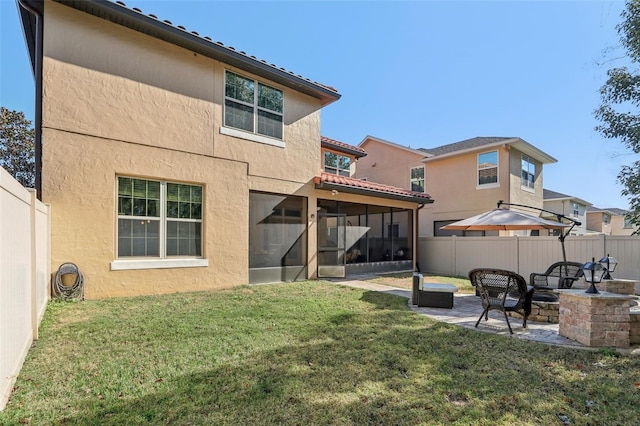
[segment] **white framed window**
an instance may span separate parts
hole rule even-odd
[[[117,180],[118,201],[117,206],[117,259],[155,259],[200,258],[202,254],[202,220],[203,186],[120,176]]]
[[[574,218],[578,218],[580,215],[580,207],[578,203],[574,202],[571,203],[572,209],[572,214]]]
[[[535,163],[533,159],[526,155],[522,153],[521,162],[521,187],[526,188],[534,189],[535,176],[536,172]]]
[[[324,156],[324,172],[349,177],[350,173],[351,157],[334,153],[329,151],[325,151]]]
[[[608,213],[604,213],[603,216],[603,223],[604,225],[608,225],[610,222],[610,215]]]
[[[478,178],[477,182],[478,186],[483,186],[488,185],[495,186],[498,182],[498,151],[487,152],[478,154],[477,161]]]
[[[419,166],[417,167],[412,167],[410,170],[410,185],[411,191],[418,192],[425,192],[425,170],[424,166]]]
[[[283,140],[283,115],[284,97],[282,91],[252,79],[240,75],[230,71],[225,71],[225,80],[224,126],[244,131],[252,134],[265,136],[279,140]]]

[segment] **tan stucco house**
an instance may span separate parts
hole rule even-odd
[[[637,229],[626,216],[627,211],[617,208],[598,208],[593,206],[589,206],[586,211],[587,233],[611,235],[628,236],[633,235]]]
[[[577,197],[546,189],[543,190],[544,209],[551,212],[558,213],[580,222],[580,225],[576,225],[572,227],[569,235],[585,235],[587,232],[587,211],[592,205],[592,204]],[[551,219],[552,217],[547,217]]]
[[[366,158],[364,149],[321,137],[320,109],[341,98],[337,90],[288,71],[119,2],[89,1],[19,0],[19,7],[36,83],[36,185],[39,197],[51,206],[51,248],[53,272],[64,262],[75,262],[85,277],[85,297],[93,298],[216,289],[252,283],[334,276],[369,270],[412,270],[415,266],[417,209],[433,201],[428,194],[353,179],[356,160]]]
[[[478,235],[464,231],[446,231],[439,228],[452,222],[470,217],[495,208],[499,200],[509,203],[520,204],[539,208],[543,208],[543,165],[557,162],[554,158],[519,137],[478,137],[432,148],[412,148],[367,135],[358,146],[367,151],[368,155],[359,161],[356,176],[428,193],[437,202],[425,206],[420,212],[419,236],[442,236],[454,234],[467,235]]]

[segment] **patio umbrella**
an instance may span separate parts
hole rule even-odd
[[[511,231],[512,230],[538,230],[545,229],[549,230],[560,229],[564,229],[570,225],[533,216],[520,212],[508,209],[496,208],[496,209],[462,220],[441,227],[441,229],[450,230],[463,230],[476,231],[499,230]]]
[[[462,220],[441,227],[441,229],[448,230],[463,230],[476,231],[499,230],[509,231],[516,230],[541,230],[545,229],[549,230],[562,229],[574,226],[558,222],[548,220],[521,212],[502,208],[496,208],[496,209]],[[564,236],[561,232],[559,239],[561,241],[563,258],[564,263],[566,264],[566,255],[564,243]],[[504,203],[500,202],[499,205]]]

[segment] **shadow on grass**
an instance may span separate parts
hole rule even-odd
[[[566,415],[576,424],[632,424],[640,414],[640,397],[628,391],[629,375],[623,375],[624,360],[616,359],[613,368],[605,369],[595,364],[598,354],[551,347],[477,332],[434,321],[414,313],[407,308],[405,298],[365,290],[338,307],[338,299],[320,298],[320,294],[344,293],[337,286],[318,286],[303,309],[291,311],[301,304],[287,305],[288,311],[276,314],[277,299],[267,309],[255,307],[265,299],[254,295],[238,297],[242,310],[228,328],[206,328],[206,324],[190,325],[186,316],[181,322],[190,326],[181,331],[179,321],[167,325],[179,331],[168,339],[164,356],[179,358],[180,342],[200,337],[201,345],[228,345],[244,338],[237,353],[227,349],[221,356],[209,355],[184,367],[170,365],[163,367],[163,377],[139,375],[149,382],[140,387],[131,386],[128,391],[139,395],[104,391],[100,394],[80,392],[69,398],[55,394],[58,403],[45,424],[117,425],[122,424],[234,424],[482,424],[558,424],[558,415]],[[313,315],[315,319],[303,327],[278,328],[278,321],[293,321],[298,315]],[[233,341],[216,340],[216,333],[231,333]],[[117,359],[124,371],[135,359]],[[24,415],[31,413],[36,417],[39,405],[34,403]],[[188,315],[194,309],[190,305],[179,312]],[[256,315],[260,321],[248,323],[250,315]],[[638,370],[637,361],[626,366]],[[180,309],[181,303],[173,303],[173,309]],[[223,323],[208,315],[208,321]],[[48,395],[35,391],[41,399]],[[252,333],[246,337],[240,329]]]
[[[375,291],[366,291],[365,289],[360,300],[375,305],[377,309],[406,310],[406,305],[398,304],[396,299],[394,300],[395,296],[391,296],[387,294],[381,292]],[[408,299],[402,298],[406,301]]]

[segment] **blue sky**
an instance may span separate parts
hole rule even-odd
[[[416,1],[412,2],[334,1],[323,2],[127,0],[126,5],[157,16],[303,76],[338,89],[343,98],[322,110],[322,133],[326,136],[356,145],[368,134],[414,148],[429,148],[478,136],[519,136],[559,161],[544,168],[544,188],[582,198],[598,207],[628,208],[628,201],[619,194],[622,188],[615,180],[621,165],[637,160],[619,141],[603,139],[593,128],[598,124],[592,116],[600,101],[598,90],[606,79],[606,70],[625,64],[616,29],[624,3],[620,1]],[[0,105],[23,112],[33,120],[33,80],[14,0],[0,0]]]

